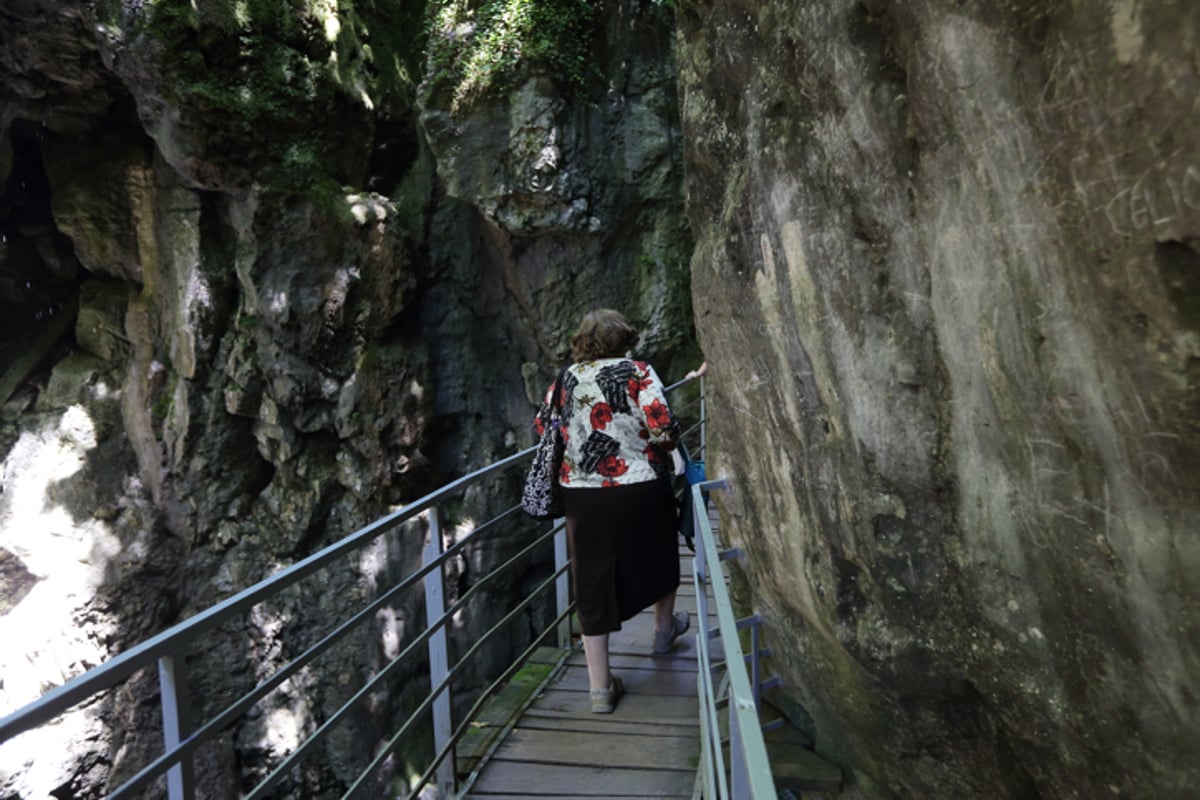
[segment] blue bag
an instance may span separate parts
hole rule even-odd
[[[690,550],[695,553],[694,538],[695,522],[694,517],[695,513],[692,486],[706,480],[705,461],[691,458],[686,449],[681,443],[678,448],[684,463],[684,470],[682,475],[676,477],[676,497],[679,514],[679,532]],[[704,502],[707,508],[707,497]]]

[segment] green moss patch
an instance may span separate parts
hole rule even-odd
[[[361,0],[335,3],[324,0],[222,0],[199,4],[160,2],[148,7],[135,24],[134,34],[153,42],[162,68],[161,87],[166,99],[181,110],[183,122],[205,126],[203,161],[241,165],[253,174],[254,180],[268,188],[303,189],[324,178],[352,184],[371,142],[374,109],[412,97],[424,48],[423,1]]]
[[[487,0],[473,4],[458,0],[434,0],[430,6],[430,77],[435,93],[448,92],[450,109],[455,112],[464,111],[486,96],[500,96],[511,90],[531,71],[540,70],[551,76],[569,92],[583,90],[590,76],[592,47],[601,20],[596,7],[590,0]]]

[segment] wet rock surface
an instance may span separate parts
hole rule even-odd
[[[0,573],[5,589],[0,638],[23,644],[0,653],[0,713],[7,713],[76,674],[361,527],[444,482],[532,443],[530,387],[545,382],[566,354],[566,337],[583,311],[597,304],[621,306],[647,328],[642,352],[677,375],[696,362],[686,280],[690,237],[684,216],[669,18],[606,5],[596,40],[617,83],[596,80],[578,96],[534,69],[520,88],[455,117],[475,149],[451,153],[427,137],[422,121],[443,113],[436,98],[418,93],[421,4],[334,12],[322,6],[242,21],[233,4],[57,3],[7,3],[0,11],[0,310],[0,366],[6,378],[0,418]],[[359,608],[419,564],[425,529],[415,524],[382,539],[369,554],[221,629],[188,656],[194,711],[202,719],[318,639],[356,603]],[[397,602],[197,756],[202,797],[229,798],[266,775],[301,735],[351,696],[417,632],[424,611],[414,598]],[[151,674],[68,715],[60,724],[7,744],[0,796],[98,796],[133,774],[159,751],[157,682]],[[343,789],[371,759],[368,743],[388,738],[423,690],[420,663],[396,672],[328,743],[293,791],[312,798]],[[513,525],[484,549],[471,548],[447,570],[455,593],[527,543],[528,529]],[[460,680],[464,689],[482,685],[523,646],[546,609],[535,607]],[[445,512],[451,542],[461,519],[485,520],[515,503],[518,475],[511,486],[473,492]],[[504,162],[518,175],[543,176],[550,200],[530,207],[528,193],[467,179]],[[540,582],[548,554],[540,554],[481,602],[490,609]],[[41,333],[50,310],[70,319],[18,376],[8,369]],[[492,621],[481,613],[455,631],[450,647],[461,653]],[[558,174],[586,176],[584,189],[552,181]]]
[[[681,2],[679,63],[689,210],[698,245],[692,264],[697,323],[715,394],[709,473],[730,475],[738,493],[723,503],[730,534],[746,551],[747,602],[765,613],[784,683],[815,720],[818,749],[852,771],[850,797],[1180,797],[1197,784],[1195,687],[1200,675],[1200,597],[1190,576],[1197,567],[1200,339],[1194,308],[1200,268],[1196,92],[1197,9],[1187,4],[1110,2],[1086,11],[1029,4]]]

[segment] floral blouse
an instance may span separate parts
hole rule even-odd
[[[672,476],[673,466],[669,451],[674,448],[679,435],[678,424],[667,403],[662,382],[649,364],[624,358],[607,358],[576,363],[568,368],[562,378],[561,403],[561,427],[565,448],[559,481],[562,486],[572,488],[593,488],[634,484]],[[534,424],[540,437],[544,424],[540,413]],[[553,385],[547,390],[545,401],[549,404]]]

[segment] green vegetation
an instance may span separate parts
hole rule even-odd
[[[155,92],[177,112],[182,149],[198,156],[197,175],[221,185],[257,184],[262,189],[328,194],[360,180],[370,153],[376,113],[401,117],[414,106],[417,87],[428,64],[434,93],[448,93],[451,110],[463,111],[485,96],[502,96],[531,74],[547,74],[567,93],[581,91],[597,73],[592,53],[602,19],[594,0],[209,0],[199,3],[160,0],[133,5],[114,0],[96,0],[96,13],[110,33],[137,45],[138,67],[156,79]]]
[[[145,5],[139,17],[124,21],[133,33],[152,43],[166,99],[189,115],[200,114],[206,123],[205,160],[244,168],[264,188],[309,190],[320,182],[351,183],[369,142],[369,118],[376,108],[411,100],[419,80],[425,41],[425,0],[222,0],[201,4],[162,1]]]
[[[450,109],[455,112],[463,111],[484,97],[501,95],[511,90],[529,73],[537,69],[557,80],[567,92],[583,90],[594,71],[591,55],[592,45],[600,20],[595,4],[589,0],[484,0],[475,4],[460,0],[433,0],[430,6],[431,79],[436,85],[435,91],[447,90],[451,93]]]

